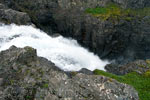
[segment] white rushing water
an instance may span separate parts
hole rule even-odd
[[[62,69],[66,71],[77,71],[83,68],[86,68],[93,71],[95,69],[97,69],[104,70],[104,66],[109,63],[107,61],[103,61],[97,56],[80,46],[75,40],[71,39],[67,39],[61,36],[55,38],[47,35],[47,34],[42,31],[31,26],[18,26],[14,24],[10,24],[12,25],[0,25],[0,51],[8,49],[10,46],[14,45],[18,47],[21,47],[30,46],[38,50],[37,51],[38,56],[44,57],[53,62],[57,66]]]

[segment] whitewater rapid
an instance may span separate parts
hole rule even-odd
[[[10,46],[14,45],[18,47],[21,47],[30,46],[36,49],[37,49],[37,55],[43,57],[44,57],[51,61],[57,66],[63,70],[68,71],[78,71],[83,68],[86,68],[92,71],[95,69],[105,70],[104,67],[104,66],[109,63],[107,61],[103,61],[97,56],[87,50],[79,45],[76,41],[77,40],[69,39],[65,38],[61,36],[57,37],[52,37],[48,35],[42,31],[31,26],[27,26],[21,25],[23,26],[18,26],[14,24],[10,24],[12,25],[0,25],[0,51],[8,49]]]

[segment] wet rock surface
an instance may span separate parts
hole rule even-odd
[[[72,77],[70,77],[63,71],[58,68],[51,62],[44,58],[38,57],[36,54],[36,50],[30,47],[20,48],[18,48],[14,46],[12,46],[7,50],[0,52],[0,100],[54,100],[120,100],[124,99],[131,100],[139,100],[138,95],[136,91],[131,86],[121,83],[120,83],[115,80],[102,76],[90,75],[86,75],[82,73],[78,73]]]
[[[101,7],[106,6],[110,1],[119,5],[124,8],[134,8],[134,9],[150,7],[150,0],[91,0],[37,0],[28,0],[24,1],[16,0],[0,0],[0,2],[9,8],[14,10],[5,10],[7,11],[2,10],[2,16],[7,16],[3,19],[9,19],[11,23],[19,23],[23,24],[29,21],[20,22],[21,19],[27,19],[29,18],[24,18],[27,13],[30,16],[31,22],[44,31],[51,35],[58,33],[66,37],[71,37],[77,40],[81,44],[90,50],[94,52],[99,55],[102,59],[116,60],[116,63],[123,64],[140,59],[148,59],[150,55],[150,46],[149,48],[150,40],[149,42],[150,34],[150,29],[149,16],[145,16],[144,18],[133,17],[133,20],[126,20],[122,19],[119,21],[114,21],[108,20],[104,21],[100,19],[85,13],[86,8],[90,8]],[[20,16],[18,17],[8,17],[10,16]],[[4,7],[0,5],[0,9]],[[21,13],[16,13],[21,10]],[[14,12],[12,13],[8,13],[6,12]]]

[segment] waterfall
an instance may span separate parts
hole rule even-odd
[[[0,25],[0,51],[8,49],[10,46],[14,45],[18,47],[21,47],[30,46],[36,49],[37,49],[37,55],[43,57],[44,57],[51,61],[57,66],[63,70],[68,71],[77,71],[83,68],[86,68],[93,71],[95,69],[105,70],[104,67],[104,66],[109,63],[107,61],[103,61],[96,55],[84,48],[79,45],[76,40],[70,39],[65,38],[61,36],[56,37],[52,37],[48,35],[42,31],[31,26],[26,26],[24,25],[18,26],[14,24],[10,24],[12,25]]]

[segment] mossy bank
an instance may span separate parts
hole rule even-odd
[[[132,72],[122,76],[117,76],[117,75],[106,72],[100,70],[96,70],[95,69],[94,74],[99,75],[103,75],[110,78],[114,79],[122,83],[125,83],[130,85],[134,87],[138,92],[140,99],[141,100],[150,100],[150,84],[149,86],[150,82],[150,71],[148,71],[143,74],[142,75],[137,73],[138,72]]]
[[[117,4],[113,3],[110,3],[108,4],[104,7],[91,8],[87,8],[85,12],[86,13],[90,14],[98,18],[100,18],[100,19],[105,21],[106,20],[110,20],[108,19],[112,20],[116,20],[120,21],[118,20],[123,20],[132,21],[134,19],[139,18],[141,19],[146,16],[150,16],[150,7],[140,8],[137,9],[129,8],[124,9],[126,8],[120,8],[122,7]]]

